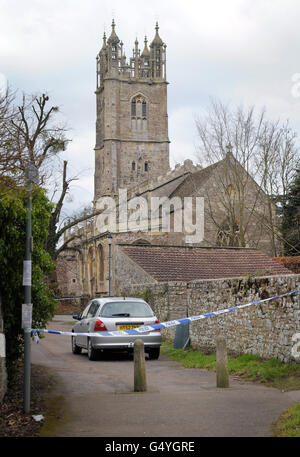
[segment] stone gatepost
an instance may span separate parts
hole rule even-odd
[[[223,336],[218,336],[216,342],[216,381],[217,387],[224,388],[230,387],[229,386],[228,362],[227,354],[226,341]]]
[[[144,347],[144,343],[141,339],[137,339],[134,343],[134,392],[143,392],[147,391],[146,372],[145,356]]]

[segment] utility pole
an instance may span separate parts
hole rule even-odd
[[[108,275],[108,295],[110,298],[111,294],[111,250],[112,240],[112,236],[109,232],[108,235],[108,240],[109,254],[108,258],[109,262]]]
[[[32,311],[32,250],[33,246],[32,235],[32,182],[38,183],[38,171],[34,166],[29,164],[26,173],[28,193],[28,199],[27,206],[28,214],[26,226],[26,234],[25,257],[23,268],[23,280],[25,304],[22,307],[22,327],[24,330],[24,412],[28,414],[30,412],[31,376],[31,333]]]

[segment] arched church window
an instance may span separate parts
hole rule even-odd
[[[98,248],[98,254],[99,276],[99,281],[102,282],[104,281],[104,254],[102,245],[99,245]]]
[[[145,131],[147,128],[147,103],[145,99],[142,95],[138,95],[132,100],[131,105],[131,117],[132,129],[136,131]]]
[[[132,162],[132,171],[135,171],[136,167],[136,163],[134,162]]]
[[[145,118],[147,117],[147,106],[145,101],[143,101],[142,104],[142,117]]]
[[[161,56],[160,49],[157,49],[156,52],[156,64],[155,62],[156,68],[156,77],[160,77],[161,75]]]
[[[113,45],[111,49],[112,49],[112,59],[115,60],[116,60],[117,54],[117,47]]]
[[[144,167],[145,172],[147,172],[149,169],[148,162],[145,162]]]
[[[89,279],[92,280],[94,276],[94,249],[91,247],[88,252],[88,265],[89,275]]]
[[[236,195],[236,190],[234,185],[230,184],[229,184],[226,189],[227,194],[230,198],[234,198]]]
[[[131,104],[131,116],[134,117],[136,116],[136,102],[134,99]]]

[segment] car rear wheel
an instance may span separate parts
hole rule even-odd
[[[76,345],[76,339],[74,335],[72,338],[72,350],[73,354],[80,354],[82,350],[82,348]]]
[[[160,352],[160,348],[154,348],[149,350],[149,359],[152,360],[157,360],[159,358]]]
[[[97,359],[98,355],[98,351],[97,350],[93,348],[91,339],[88,339],[88,359],[92,361],[98,360]]]

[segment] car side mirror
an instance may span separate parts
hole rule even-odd
[[[75,314],[71,317],[75,320],[81,320],[81,315]]]

